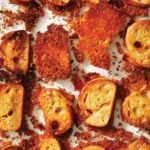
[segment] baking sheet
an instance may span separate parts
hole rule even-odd
[[[127,76],[127,74],[124,70],[120,69],[122,68],[120,62],[122,59],[122,55],[118,53],[116,45],[116,42],[119,42],[123,49],[123,42],[119,35],[116,35],[108,50],[108,51],[111,55],[111,69],[108,71],[92,66],[88,60],[81,64],[78,63],[75,59],[72,51],[70,51],[71,58],[74,60],[72,66],[73,69],[77,65],[80,70],[84,69],[85,73],[92,72],[96,72],[107,78],[119,80],[122,78]],[[36,34],[38,31],[43,32],[47,31],[47,26],[51,24],[52,23],[65,25],[64,26],[65,29],[69,28],[69,27],[68,23],[63,20],[63,17],[59,16],[54,16],[51,11],[46,8],[44,8],[45,15],[39,19],[39,20],[32,32],[32,33],[36,39]],[[133,133],[135,137],[140,137],[141,135],[147,138],[148,139],[150,139],[150,135],[143,129],[144,130],[139,130],[139,128],[137,128],[122,121],[121,115],[120,112],[121,111],[120,106],[120,102],[118,99],[115,106],[115,113],[114,115],[115,117],[113,125],[117,128],[122,128]],[[64,88],[67,92],[71,93],[76,96],[76,101],[74,105],[76,105],[77,101],[77,99],[79,92],[75,91],[71,81],[70,82],[70,78],[63,80],[58,80],[53,83],[50,82],[47,84],[40,82],[41,85],[47,87],[53,87],[57,89],[60,88]],[[15,144],[19,143],[22,139],[27,139],[31,137],[29,136],[21,136],[16,132],[6,132],[6,135],[8,135],[8,138],[3,139],[3,137],[0,137],[0,144],[2,144],[7,141],[11,141]],[[6,33],[15,30],[23,29],[25,30],[24,24],[19,21],[12,26],[5,29],[3,27],[3,19],[6,19],[1,17],[0,22],[0,38]],[[3,10],[11,10],[15,11],[18,9],[18,5],[13,4],[9,4],[9,0],[0,0],[0,9]],[[77,146],[78,144],[78,138],[73,135],[77,131],[81,133],[84,131],[80,130],[80,126],[77,128],[74,124],[73,129],[73,131],[71,135],[69,140],[72,147]],[[36,105],[33,112],[34,117],[35,116],[36,116],[39,122],[45,123],[44,121],[43,114],[41,110],[40,111]],[[32,130],[40,134],[42,134],[42,132],[36,128],[35,130],[30,120],[30,117],[26,116],[26,119],[31,130]],[[145,19],[147,18],[145,18],[137,17],[136,20]],[[86,7],[81,11],[83,12],[89,9]],[[117,56],[117,60],[112,56]],[[118,68],[118,64],[120,65],[119,70]],[[120,122],[123,125],[119,126]],[[108,138],[112,141],[114,139]],[[81,126],[84,127],[83,123]],[[86,130],[85,126],[84,129]]]

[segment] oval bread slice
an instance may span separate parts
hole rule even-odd
[[[150,87],[149,87],[145,84],[140,86],[142,87],[140,88],[139,86],[139,90],[132,90],[130,94],[127,96],[122,104],[122,113],[124,117],[129,123],[138,127],[143,127],[145,128],[149,126],[150,124],[150,115],[149,117],[150,111]]]
[[[110,118],[113,106],[116,93],[116,84],[113,82],[109,80],[101,78],[97,78],[97,79],[92,80],[85,85],[81,91],[78,101],[79,102],[79,106],[84,113],[88,118],[85,121],[86,124],[93,126],[101,127],[107,125],[108,122]]]
[[[149,43],[150,35],[150,20],[146,20],[148,19],[144,20],[141,20],[134,23],[127,28],[126,39],[125,37],[126,42],[127,50],[126,56],[127,54],[129,58],[128,60],[136,66],[144,68],[149,68],[150,66],[150,41]]]
[[[23,30],[16,30],[18,31],[13,31],[6,34],[2,37],[1,49],[3,56],[3,63],[4,67],[5,67],[10,71],[16,74],[25,74],[28,68],[29,54],[29,35]]]
[[[53,138],[45,138],[47,139],[43,139],[41,142],[39,148],[40,146],[40,150],[61,150],[61,147],[57,139]]]
[[[136,140],[130,144],[128,146],[127,150],[150,150],[150,144],[142,140],[138,139]]]
[[[8,83],[1,86],[0,87],[0,130],[7,131],[15,131],[19,129],[21,125],[22,119],[22,111],[24,95],[24,89],[22,85],[18,84],[10,83]]]
[[[124,0],[125,2],[125,3],[133,5],[142,7],[149,6],[150,6],[150,0]]]
[[[49,89],[43,89],[40,93],[38,98],[40,103],[41,108],[42,108],[46,124],[46,127],[54,133],[52,134],[59,135],[63,133],[69,129],[73,124],[73,119],[72,110],[71,106],[72,104],[67,97],[62,94],[62,93],[55,89],[47,88]]]
[[[84,148],[82,149],[84,150],[105,150],[105,149],[99,146],[90,145],[92,146],[88,146]]]

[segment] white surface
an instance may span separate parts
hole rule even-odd
[[[76,65],[80,69],[84,69],[85,73],[91,72],[95,72],[99,73],[107,78],[111,78],[119,80],[121,78],[127,76],[127,74],[122,70],[121,69],[117,70],[116,68],[118,67],[118,63],[122,58],[122,56],[117,52],[117,48],[115,43],[118,41],[122,44],[122,39],[119,38],[117,35],[107,51],[111,54],[111,69],[109,71],[91,66],[89,60],[82,64],[78,64],[75,59],[73,65],[72,63],[72,67],[73,69]],[[48,25],[52,24],[50,23],[63,24],[66,28],[66,23],[63,19],[62,17],[58,16],[54,18],[53,17],[51,12],[45,8],[45,10],[44,8],[45,14],[43,18],[42,16],[36,26],[32,32],[35,38],[38,31],[42,32],[46,31]],[[114,126],[117,128],[123,128],[135,134],[134,135],[134,136],[138,136],[142,135],[150,139],[150,136],[143,130],[139,132],[139,129],[132,126],[127,123],[125,123],[121,120],[120,109],[120,105],[119,101],[117,101],[115,111],[115,115]],[[70,83],[70,79],[65,79],[67,80],[59,80],[54,83],[51,83],[47,84],[41,83],[43,86],[48,87],[53,87],[58,88],[60,87],[66,89],[66,91],[70,92],[75,95],[77,100],[78,92],[74,92],[74,88],[71,82]],[[3,20],[0,20],[0,38],[4,34],[13,30],[24,29],[24,24],[18,24],[20,25],[14,24],[14,26],[12,27],[8,27],[7,29],[3,29],[2,24]],[[10,9],[15,11],[17,9],[17,5],[9,4],[8,5],[8,0],[0,0],[0,5],[1,9]],[[17,132],[8,132],[6,133],[11,136],[7,139],[2,139],[1,137],[2,141],[11,140],[15,143],[19,142],[21,139]],[[39,121],[44,123],[43,115],[42,112],[35,107],[33,114],[36,116]],[[73,136],[75,131],[83,132],[74,126],[74,131],[70,137],[71,145],[76,147],[77,143],[76,142],[77,138]],[[33,127],[28,116],[25,117],[28,122],[29,127],[30,125],[30,129],[34,130],[35,132],[42,133],[38,130],[33,128]],[[118,57],[117,62],[112,56],[113,55],[114,55]],[[119,127],[117,123],[123,123],[123,126]],[[70,51],[72,58],[74,58],[73,53],[74,52]],[[29,138],[28,136],[24,136],[24,138]],[[116,116],[120,115],[120,119]],[[115,65],[112,65],[113,62],[115,62]],[[141,19],[142,18],[137,18],[137,20]],[[118,74],[118,76],[115,75]],[[16,137],[15,139],[13,138]]]

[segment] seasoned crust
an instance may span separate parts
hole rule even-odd
[[[79,105],[79,106],[84,113],[88,118],[85,121],[85,123],[90,125],[93,126],[101,127],[107,125],[108,122],[110,118],[115,98],[116,90],[116,84],[113,82],[106,79],[101,78],[97,78],[92,80],[85,85],[81,91],[78,99]]]
[[[99,146],[90,145],[92,146],[88,146],[84,148],[82,149],[84,150],[105,150],[105,149]]]
[[[130,93],[131,92],[125,99],[122,104],[122,113],[126,121],[127,121],[135,126],[145,128],[149,126],[150,124],[150,115],[149,117],[150,111],[150,87],[145,83],[137,83],[135,86],[137,87],[132,86],[130,89]]]
[[[148,142],[138,139],[129,144],[126,150],[140,150],[138,149],[143,150],[149,150],[150,148],[150,144]]]
[[[150,6],[150,0],[124,0],[125,3],[137,6],[143,7]]]
[[[11,2],[9,3],[18,4],[25,5],[29,4],[32,0],[8,0]]]
[[[34,55],[36,67],[41,78],[45,77],[53,81],[57,79],[63,79],[67,78],[70,74],[71,67],[70,62],[70,58],[68,46],[68,33],[67,31],[63,29],[63,27],[59,25],[52,24],[48,27],[48,31],[47,31],[44,33],[39,33],[37,34],[37,38],[35,42],[34,49]]]
[[[82,15],[74,24],[74,28],[76,32],[79,36],[79,40],[77,46],[76,44],[76,49],[79,51],[84,53],[91,62],[91,64],[97,67],[107,69],[107,71],[110,67],[110,56],[107,50],[115,35],[119,32],[121,28],[126,22],[126,17],[124,14],[114,7],[113,7],[107,3],[102,1],[100,1],[97,5],[93,5],[95,6],[89,8],[89,10]]]
[[[138,21],[129,26],[126,33],[126,39],[125,37],[127,48],[127,53],[125,54],[127,59],[128,60],[136,66],[144,68],[149,68],[150,66],[150,45],[149,41],[150,35],[150,20],[141,20],[139,21]]]
[[[46,124],[46,127],[52,131],[54,135],[59,135],[65,132],[72,126],[74,121],[73,119],[73,115],[71,105],[72,107],[72,101],[71,101],[67,98],[70,98],[66,96],[59,91],[55,89],[47,88],[49,89],[43,89],[40,93],[38,97],[38,99],[40,103],[41,108],[43,111],[44,116]]]
[[[16,74],[25,74],[28,68],[29,56],[29,35],[25,32],[27,31],[21,30],[16,30],[18,31],[13,31],[6,34],[2,37],[1,47],[0,49],[2,53],[2,59],[4,67],[5,67],[12,72]]]
[[[40,150],[61,150],[61,147],[58,140],[55,138],[45,138],[47,139],[43,139],[40,143],[39,146]]]
[[[24,89],[22,85],[18,84],[10,83],[6,83],[8,84],[1,85],[0,88],[0,107],[1,105],[0,114],[0,130],[7,131],[15,131],[19,129],[21,125],[22,119],[22,111],[24,95]]]
[[[68,4],[70,1],[71,0],[47,0],[50,2],[55,5],[59,6],[63,6]]]

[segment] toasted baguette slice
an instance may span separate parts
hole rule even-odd
[[[5,146],[4,150],[18,150],[20,149],[16,146],[10,145],[6,147]]]
[[[84,150],[105,150],[105,149],[99,146],[90,145],[92,146],[88,146],[84,148],[82,149]]]
[[[110,118],[112,110],[116,92],[116,84],[113,82],[106,79],[101,78],[97,78],[97,79],[92,80],[85,85],[81,91],[78,101],[79,102],[79,106],[84,113],[88,118],[85,121],[86,124],[93,126],[101,127],[107,125],[108,122]]]
[[[124,0],[125,2],[126,3],[131,5],[143,7],[150,6],[150,0]]]
[[[142,140],[138,140],[140,139],[136,140],[135,141],[128,145],[127,150],[150,150],[150,144]]]
[[[71,1],[69,0],[47,0],[50,2],[55,5],[62,6],[63,6],[69,3]]]
[[[127,49],[127,53],[124,55],[128,55],[129,59],[128,57],[129,62],[131,59],[131,63],[132,63],[136,66],[144,68],[149,68],[150,66],[150,44],[149,40],[150,36],[150,20],[141,20],[134,23],[128,27],[125,40],[126,40]]]
[[[14,73],[19,74],[25,74],[28,68],[29,52],[29,35],[23,30],[19,30],[17,31],[13,31],[6,34],[2,37],[1,50],[2,50],[3,58],[3,63],[6,68]]]
[[[131,124],[138,127],[143,127],[145,128],[149,126],[150,124],[150,115],[149,117],[150,111],[150,87],[145,83],[141,84],[140,82],[140,85],[135,85],[138,87],[138,91],[136,87],[135,88],[133,87],[130,89],[131,93],[127,96],[122,104],[122,113],[126,121],[127,121]]]
[[[16,4],[25,5],[29,4],[32,0],[9,0],[11,3]]]
[[[1,105],[0,112],[0,130],[7,131],[15,131],[19,129],[21,125],[22,119],[22,111],[24,95],[24,89],[22,85],[18,84],[10,83],[8,83],[1,86],[0,87],[0,107]]]
[[[61,147],[58,140],[54,138],[45,138],[47,139],[43,139],[41,142],[39,148],[40,146],[40,150],[61,150]]]
[[[46,124],[46,126],[49,130],[53,132],[54,135],[59,135],[63,133],[69,129],[73,124],[74,121],[73,120],[72,110],[71,105],[72,107],[72,102],[65,96],[59,91],[58,90],[49,88],[50,89],[43,89],[40,93],[38,98],[40,103],[41,108],[42,108]]]

